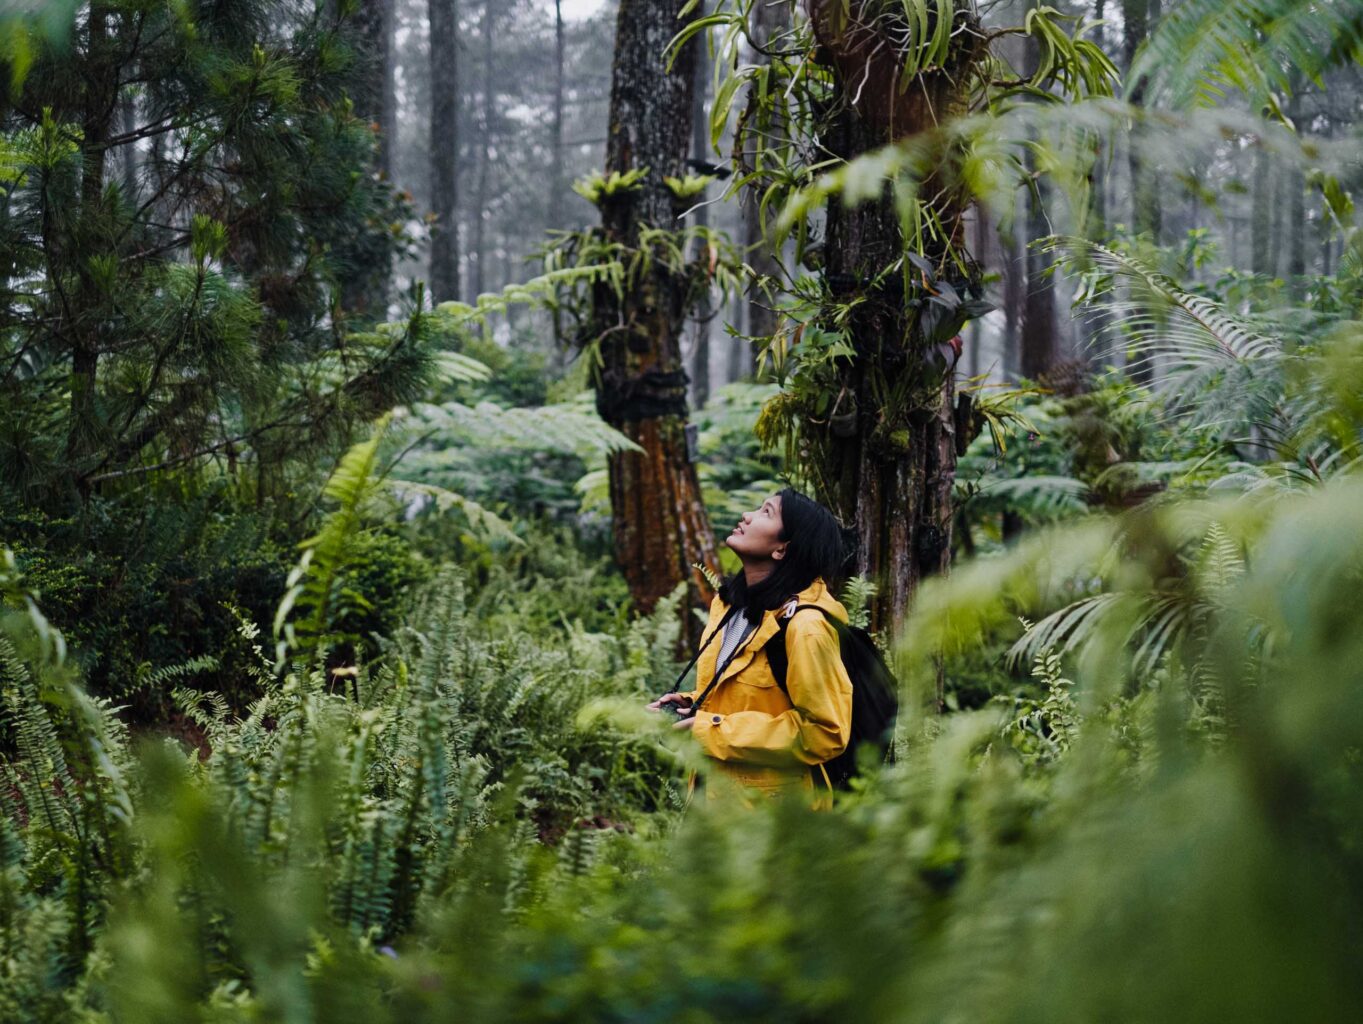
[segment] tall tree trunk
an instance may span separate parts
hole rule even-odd
[[[608,459],[615,551],[638,608],[648,610],[683,581],[691,581],[693,598],[708,592],[697,563],[717,569],[716,549],[688,445],[686,382],[681,356],[685,283],[655,260],[653,271],[619,299],[608,286],[598,290],[596,307],[601,317],[600,366],[596,383],[597,405],[602,417],[636,443],[642,451],[616,453]],[[674,228],[682,209],[663,177],[683,175],[690,137],[696,42],[684,46],[668,70],[664,52],[686,0],[621,0],[618,11],[606,161],[606,173],[648,169],[638,189],[614,194],[602,203],[602,229],[607,240],[632,248],[639,246],[641,227]],[[694,635],[693,615],[684,615],[685,631]]]
[[[1270,157],[1261,146],[1255,153],[1251,198],[1251,268],[1255,274],[1272,274],[1271,248],[1270,243],[1272,196],[1272,171]]]
[[[976,258],[986,273],[998,264],[997,246],[991,242],[997,237],[993,220],[987,207],[982,203],[977,203],[973,208],[970,226],[973,237],[971,245]],[[969,376],[975,377],[984,371],[982,348],[985,334],[983,320],[975,319],[968,325],[966,356]]]
[[[135,203],[138,192],[138,150],[136,142],[127,142],[121,148],[121,183],[125,202]],[[131,90],[126,90],[119,99],[120,125],[120,134],[130,134],[138,130],[136,97]]]
[[[1276,161],[1270,165],[1269,196],[1269,274],[1275,277],[1281,273],[1285,262],[1283,258],[1285,246],[1284,241],[1285,228],[1284,207],[1284,185],[1286,174],[1281,162]]]
[[[109,32],[110,7],[106,2],[91,2],[88,13],[87,75],[82,110],[82,167],[80,213],[83,252],[67,254],[75,262],[76,292],[69,312],[73,321],[67,326],[72,342],[69,420],[65,456],[74,463],[83,460],[97,445],[101,431],[97,406],[97,381],[101,310],[105,298],[91,271],[91,257],[98,255],[105,234],[102,229],[106,147],[117,104],[117,70]]]
[[[428,7],[432,97],[431,102],[430,135],[432,210],[435,219],[432,227],[430,281],[431,298],[436,302],[461,298],[459,256],[458,184],[457,168],[459,148],[459,47],[457,35],[458,0],[429,0]]]
[[[550,229],[562,228],[562,211],[566,197],[564,137],[565,49],[565,28],[562,11],[562,0],[555,0],[555,69],[551,132],[551,191],[549,196],[546,223]]]
[[[394,0],[362,0],[356,7],[350,27],[355,49],[355,65],[350,76],[350,90],[356,116],[368,124],[374,133],[371,170],[383,174],[389,158],[388,137],[397,125],[385,119],[386,80],[389,74],[388,39],[390,8]],[[385,252],[382,259],[376,259],[372,251],[348,254],[341,283],[343,309],[380,320],[386,313],[391,273],[391,255]]]
[[[351,76],[350,91],[357,116],[377,126],[380,136],[391,127],[384,120],[384,79],[387,72],[387,40],[390,0],[360,0],[353,16],[353,34],[356,62]]]
[[[483,293],[487,286],[486,268],[487,264],[487,209],[490,175],[492,122],[494,113],[493,90],[494,25],[500,0],[485,0],[482,18],[482,83],[480,91],[480,101],[478,162],[473,209],[473,251],[474,255],[472,292],[476,296]]]
[[[828,206],[825,233],[825,270],[830,289],[839,300],[861,297],[848,319],[850,341],[857,354],[842,382],[855,399],[856,423],[828,433],[822,490],[841,518],[856,530],[856,569],[879,584],[871,610],[872,628],[894,628],[901,621],[922,578],[947,570],[952,544],[952,491],[956,465],[953,380],[931,362],[937,344],[925,342],[918,313],[909,305],[900,274],[874,285],[881,272],[906,256],[906,244],[892,198],[889,194],[851,209],[835,198]],[[832,65],[837,93],[832,126],[822,142],[827,152],[848,162],[887,143],[924,133],[965,108],[960,82],[969,79],[969,65],[982,58],[984,37],[973,15],[962,10],[952,38],[960,40],[944,68],[921,73],[906,90],[897,88],[900,66],[895,47],[858,2],[847,6],[837,0],[807,0],[823,59]],[[940,199],[936,208],[953,247],[963,249],[964,197]],[[905,384],[911,397],[891,406],[881,399],[891,384]],[[947,263],[941,250],[919,254],[938,267]],[[930,180],[920,191],[927,196],[938,192]]]
[[[1137,130],[1130,135],[1128,149],[1133,205],[1133,224],[1137,232],[1148,234],[1158,245],[1162,230],[1162,209],[1159,190],[1160,184],[1156,168],[1146,159],[1147,148],[1141,141],[1144,131]],[[1126,68],[1130,68],[1138,50],[1147,38],[1159,16],[1160,0],[1122,0],[1124,28],[1123,51]],[[1145,89],[1142,83],[1132,90],[1128,98],[1134,106],[1143,106]]]
[[[760,213],[761,188],[751,187],[743,198],[743,242],[746,260],[757,275],[779,281],[782,272],[779,258],[764,242]],[[792,3],[787,0],[759,0],[753,5],[749,34],[756,48],[752,56],[755,63],[762,64],[770,59],[762,50],[789,27],[793,12]],[[778,329],[778,318],[771,306],[772,299],[754,288],[748,302],[746,335],[759,339],[769,337]],[[770,135],[786,131],[786,126],[774,122],[749,126]],[[754,86],[750,91],[747,119],[751,117],[758,104]],[[749,368],[750,373],[759,351],[755,345],[748,350]],[[745,166],[752,161],[744,159]]]
[[[382,61],[381,84],[382,97],[380,122],[381,128],[379,168],[386,178],[392,182],[395,175],[395,157],[397,144],[398,126],[396,75],[397,54],[396,50],[397,8],[398,0],[383,0],[381,39],[382,44],[381,57]]]
[[[998,232],[1002,257],[1003,310],[1005,319],[1003,336],[1002,369],[1007,378],[1016,379],[1021,373],[1021,326],[1026,297],[1027,278],[1025,262],[1025,250],[1020,242],[1017,206],[1019,199],[1015,196],[1013,200],[1014,210],[1008,226]]]
[[[1052,368],[1058,356],[1055,299],[1050,256],[1032,243],[1050,234],[1045,214],[1046,187],[1039,181],[1035,181],[1034,188],[1027,191],[1025,201],[1027,205],[1027,243],[1025,259],[1026,291],[1021,327],[1020,366],[1022,376],[1035,381]]]
[[[698,410],[706,405],[710,396],[710,323],[712,316],[711,296],[708,289],[701,298],[695,313],[691,373],[693,404]],[[696,41],[692,118],[692,157],[698,161],[708,161],[710,157],[707,105],[706,101],[710,75],[706,38],[703,33]],[[697,205],[693,216],[696,227],[705,228],[709,223],[709,209],[706,193],[694,198]],[[705,244],[698,239],[692,259],[704,259],[707,255],[703,250]],[[702,2],[697,13],[701,18],[707,13],[707,4]]]
[[[1106,242],[1108,234],[1108,164],[1112,154],[1102,138],[1096,138],[1094,144],[1094,159],[1088,175],[1089,199],[1085,237],[1097,242]],[[1083,318],[1078,325],[1083,332],[1084,358],[1097,370],[1112,360],[1114,354],[1109,347],[1109,322],[1105,314]],[[1093,31],[1093,40],[1100,50],[1107,52],[1108,40],[1104,21],[1107,10],[1106,0],[1094,0],[1093,17],[1097,23]]]
[[[1146,157],[1147,149],[1142,140],[1143,132],[1138,126],[1126,138],[1132,205],[1132,222],[1137,233],[1147,234],[1157,245],[1161,239],[1162,221],[1157,178]],[[1126,70],[1130,68],[1140,47],[1148,36],[1151,28],[1151,7],[1157,7],[1158,0],[1122,0],[1123,27],[1123,61]],[[1155,378],[1149,358],[1140,358],[1128,367],[1131,378],[1138,383],[1150,386]],[[1140,83],[1127,97],[1133,106],[1141,107],[1144,101],[1144,84]]]
[[[1285,247],[1287,252],[1286,269],[1290,294],[1296,299],[1302,299],[1305,293],[1304,280],[1306,272],[1306,211],[1305,207],[1306,181],[1300,167],[1294,164],[1287,167],[1283,176],[1286,193],[1285,202],[1281,204],[1285,209],[1287,242]],[[1300,128],[1301,108],[1301,87],[1303,83],[1294,76],[1293,89],[1287,112],[1290,120]]]
[[[743,336],[751,333],[744,324],[749,305],[736,289],[729,314],[729,322],[735,332],[728,347],[726,364],[725,383],[731,383],[745,379],[752,373],[754,360],[752,346]]]

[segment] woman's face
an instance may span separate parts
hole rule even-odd
[[[778,560],[784,556],[787,542],[780,538],[783,528],[779,496],[773,496],[765,501],[758,509],[744,514],[739,523],[725,541],[726,545],[745,561],[757,561]]]

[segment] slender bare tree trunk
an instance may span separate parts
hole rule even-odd
[[[710,396],[710,321],[713,313],[710,294],[708,290],[701,299],[695,312],[691,374],[693,405],[699,409],[706,405]],[[698,161],[709,161],[710,155],[707,104],[709,73],[708,49],[703,34],[696,43],[692,117],[692,156]],[[707,194],[696,196],[697,209],[693,215],[695,224],[703,229],[709,225],[709,208],[706,204]],[[706,255],[702,250],[702,243],[698,241],[692,259],[702,259]],[[707,4],[702,2],[697,13],[702,17],[706,14]]]
[[[565,27],[562,12],[562,0],[555,0],[555,71],[551,131],[551,191],[548,201],[548,215],[545,221],[550,229],[562,227],[562,210],[566,194],[564,139],[565,45]]]
[[[490,173],[492,124],[494,111],[493,94],[494,78],[493,73],[494,41],[496,13],[500,0],[485,0],[482,18],[482,83],[480,99],[478,166],[473,207],[473,249],[474,255],[472,292],[476,297],[487,289],[487,208]]]
[[[1027,209],[1026,231],[1027,243],[1024,262],[1026,275],[1026,291],[1021,328],[1021,374],[1034,382],[1053,366],[1058,357],[1057,324],[1053,278],[1049,273],[1052,261],[1050,256],[1032,243],[1050,234],[1045,214],[1046,187],[1038,180],[1025,194]]]
[[[348,81],[357,116],[366,122],[375,135],[370,169],[384,175],[388,174],[391,151],[390,134],[396,130],[396,122],[385,106],[388,91],[391,6],[394,0],[361,0],[351,17],[355,50],[355,63]],[[386,254],[382,260],[375,260],[371,254],[347,255],[341,282],[341,302],[346,311],[380,319],[386,313],[391,273],[391,258]]]
[[[121,168],[122,188],[125,199],[130,202],[135,202],[138,191],[139,162],[137,144],[131,141],[121,147]],[[119,101],[120,123],[120,133],[132,133],[138,128],[137,115],[137,100],[131,90],[125,90]]]
[[[382,68],[381,88],[382,94],[381,109],[380,170],[390,181],[394,178],[398,123],[396,83],[396,58],[397,0],[383,0],[381,39],[382,46],[381,50]]]
[[[1141,141],[1142,131],[1132,132],[1128,149],[1133,205],[1133,223],[1138,233],[1147,233],[1158,245],[1162,232],[1162,206],[1159,193],[1159,182],[1156,170],[1146,158],[1147,148]],[[1148,37],[1159,15],[1160,7],[1159,0],[1122,0],[1124,26],[1123,51],[1126,67],[1130,67],[1139,48]],[[1127,97],[1134,106],[1142,106],[1144,102],[1144,84],[1140,83]]]
[[[93,240],[103,236],[95,227],[102,215],[106,145],[117,103],[117,68],[111,48],[108,20],[112,15],[110,4],[97,0],[89,5],[87,34],[89,76],[84,84],[81,145],[82,166],[80,216],[87,226],[84,236]],[[101,433],[96,398],[98,364],[100,348],[98,309],[103,303],[100,287],[91,271],[93,252],[80,252],[74,260],[78,291],[74,308],[84,313],[67,327],[72,341],[70,396],[70,415],[65,453],[69,461],[78,462],[94,449]]]
[[[1294,298],[1300,299],[1305,295],[1304,279],[1306,272],[1306,211],[1305,207],[1306,185],[1304,176],[1299,166],[1289,166],[1284,173],[1285,202],[1281,205],[1285,208],[1287,244],[1286,274],[1289,282],[1289,289]],[[1290,120],[1296,125],[1301,116],[1301,82],[1295,81],[1287,112]]]
[[[1261,147],[1255,154],[1251,198],[1251,268],[1257,274],[1272,274],[1271,244],[1272,172],[1270,157]]]
[[[709,592],[696,564],[717,568],[716,550],[688,441],[686,382],[681,355],[685,294],[684,282],[655,261],[656,270],[620,298],[608,286],[598,290],[596,307],[601,317],[600,367],[596,384],[597,404],[602,417],[639,445],[641,451],[616,453],[608,460],[615,550],[637,605],[646,611],[683,581],[691,582],[693,599]],[[620,192],[602,202],[602,229],[607,239],[632,248],[639,246],[642,227],[675,228],[682,207],[662,179],[684,174],[693,105],[695,41],[685,46],[668,69],[664,49],[679,26],[677,18],[686,0],[621,0],[618,13],[606,162],[607,173],[648,169],[638,190]],[[693,615],[685,614],[685,632],[694,634]]]
[[[1005,317],[1002,358],[1004,375],[1013,380],[1021,374],[1021,326],[1026,297],[1027,283],[1025,261],[1025,253],[1019,240],[1019,219],[1015,214],[1007,228],[998,232],[1002,256],[1001,265],[1003,281],[1003,311]]]
[[[432,227],[430,281],[431,298],[436,302],[461,298],[459,256],[458,183],[457,167],[459,148],[459,83],[458,0],[428,0],[428,14],[430,31],[431,101],[430,137],[432,208],[434,223]]]
[[[736,333],[730,340],[726,363],[725,384],[742,380],[753,372],[753,355],[751,345],[741,337],[736,335],[750,334],[745,324],[745,314],[749,304],[736,291],[729,314],[729,322]]]
[[[760,214],[761,191],[751,187],[743,198],[743,242],[747,261],[756,274],[778,281],[781,275],[781,266],[777,257],[764,242]],[[750,33],[753,42],[758,48],[752,56],[756,63],[766,63],[771,59],[761,51],[789,27],[793,13],[792,3],[785,0],[758,0],[752,9]],[[777,331],[778,318],[771,306],[771,299],[754,289],[748,304],[746,335],[757,338],[769,337]],[[785,126],[775,123],[754,126],[765,133],[777,133],[785,130]],[[752,371],[759,350],[754,346],[749,351],[747,373]],[[757,96],[753,93],[749,98],[749,117],[753,116],[757,103]]]

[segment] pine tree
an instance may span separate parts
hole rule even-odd
[[[21,87],[0,110],[3,144],[0,245],[9,256],[0,313],[0,482],[23,493],[86,497],[161,470],[217,463],[234,475],[251,463],[250,486],[260,497],[283,490],[290,466],[346,441],[354,425],[417,393],[428,359],[412,332],[349,334],[340,298],[358,266],[384,265],[401,239],[389,228],[392,192],[373,172],[376,147],[371,122],[355,115],[355,27],[332,5],[284,5],[254,0],[194,6],[192,19],[180,3],[100,0],[71,15],[64,40],[33,39],[34,60]]]

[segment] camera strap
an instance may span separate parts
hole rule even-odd
[[[697,697],[691,706],[693,713],[697,710],[714,689],[723,676],[729,664],[748,646],[756,632],[756,628],[750,626],[742,641],[735,647],[721,663],[717,664],[711,680],[704,691]],[[725,623],[733,613],[732,609],[725,617]],[[721,623],[721,629],[716,632],[722,632],[724,623]]]
[[[677,692],[686,677],[694,667],[701,656],[717,636],[723,633],[725,627],[735,613],[736,609],[731,607],[722,618],[716,628],[702,644],[695,655],[678,676],[672,688],[672,692]],[[697,706],[701,702],[697,701],[692,706]]]

